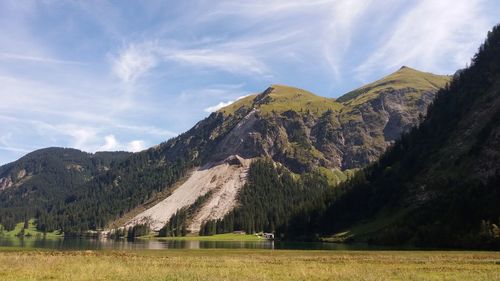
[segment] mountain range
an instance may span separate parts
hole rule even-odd
[[[83,233],[90,230],[109,230],[145,226],[166,235],[184,235],[190,232],[208,234],[242,229],[248,231],[278,231],[283,239],[328,237],[336,241],[362,240],[383,243],[403,243],[415,241],[424,244],[429,234],[438,236],[434,212],[440,212],[442,220],[451,218],[450,209],[438,207],[456,204],[457,211],[464,212],[462,200],[466,200],[455,185],[462,179],[468,179],[460,184],[475,201],[473,205],[482,203],[493,204],[492,199],[499,199],[494,187],[498,173],[497,126],[498,68],[498,28],[495,28],[469,68],[450,76],[422,72],[405,66],[388,76],[350,92],[336,99],[321,97],[302,89],[281,85],[272,85],[261,93],[247,96],[211,114],[185,133],[149,149],[137,153],[115,152],[100,152],[93,154],[66,148],[49,148],[33,152],[12,163],[0,167],[0,224],[9,230],[19,221],[35,217],[39,231],[62,230],[66,235]],[[485,207],[468,221],[467,231],[458,233],[455,242],[467,235],[474,237],[474,223],[484,224],[483,229],[495,234],[497,207]],[[487,199],[477,195],[478,188],[485,188],[489,191]],[[455,225],[440,222],[449,228],[447,234],[456,229]],[[442,240],[434,239],[435,244],[443,244]],[[427,220],[423,225],[417,218]]]

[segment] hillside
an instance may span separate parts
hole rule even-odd
[[[313,175],[320,182],[316,174],[319,170],[332,185],[345,180],[350,170],[360,168],[377,159],[394,140],[418,123],[439,88],[445,85],[450,78],[403,68],[390,75],[358,90],[356,97],[335,99],[321,97],[304,90],[281,85],[273,85],[260,94],[246,97],[212,114],[178,137],[144,151],[101,160],[97,154],[83,157],[92,158],[93,167],[79,162],[58,164],[57,174],[43,169],[37,178],[44,178],[46,182],[30,187],[36,178],[17,179],[18,170],[13,169],[8,176],[2,175],[2,185],[12,187],[0,193],[4,217],[23,219],[26,215],[37,217],[40,227],[48,231],[60,229],[67,233],[79,233],[87,230],[150,223],[157,230],[182,208],[190,210],[187,228],[196,231],[206,220],[221,219],[236,206],[241,204],[239,195],[245,187],[249,164],[252,159],[266,157],[293,173]],[[42,155],[31,162],[39,166],[53,158],[51,153],[34,152]],[[19,166],[22,160],[3,166],[0,171]],[[236,171],[225,176],[218,172],[226,169]],[[30,207],[25,206],[26,198],[33,198]],[[70,180],[62,181],[66,174],[70,174]],[[292,195],[300,201],[306,197]],[[26,169],[26,176],[32,176],[31,172]],[[57,158],[51,162],[61,162]],[[318,194],[324,191],[319,187]],[[267,205],[261,209],[272,208]],[[65,174],[58,171],[70,171]]]
[[[489,34],[487,39],[473,59],[471,66],[458,72],[449,86],[439,92],[424,122],[404,136],[375,163],[362,171],[353,179],[340,187],[346,192],[325,210],[310,217],[308,222],[298,216],[284,231],[290,237],[323,235],[338,241],[367,241],[377,243],[400,244],[404,243],[431,246],[500,248],[500,166],[500,26],[496,26]]]
[[[11,229],[18,222],[24,219],[25,215],[33,216],[37,210],[48,208],[58,202],[64,202],[68,203],[76,199],[76,195],[84,184],[90,181],[97,175],[109,170],[113,163],[121,161],[130,156],[132,153],[122,152],[100,152],[93,154],[83,152],[79,150],[66,148],[46,148],[29,153],[15,162],[0,167],[0,221],[7,229]],[[22,212],[17,211],[17,209],[22,208]]]

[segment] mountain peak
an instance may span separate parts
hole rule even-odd
[[[295,87],[279,84],[273,84],[264,91],[259,94],[246,97],[237,101],[232,104],[222,108],[218,111],[227,114],[225,115],[233,114],[237,111],[243,108],[249,109],[252,108],[257,108],[261,112],[265,114],[273,113],[281,113],[289,110],[293,110],[297,112],[309,112],[315,114],[320,114],[329,109],[333,110],[341,108],[340,106],[335,100],[335,99],[322,97],[314,94],[314,93]]]
[[[376,97],[384,89],[400,90],[407,89],[412,89],[416,91],[430,92],[435,91],[445,86],[450,81],[451,77],[446,75],[437,75],[432,73],[420,71],[403,65],[400,69],[376,81],[363,86],[344,95],[338,98],[337,101],[342,103],[351,102],[361,99],[370,99]]]

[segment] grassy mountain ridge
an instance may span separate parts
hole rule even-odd
[[[319,115],[328,110],[336,110],[340,109],[341,105],[335,101],[335,99],[318,96],[308,91],[301,89],[284,85],[280,85],[274,84],[260,94],[256,95],[252,95],[239,100],[232,104],[220,109],[219,111],[227,115],[232,114],[237,110],[241,108],[258,108],[260,112],[267,115],[272,113],[277,114],[281,114],[287,111],[304,112],[308,111],[313,114]]]

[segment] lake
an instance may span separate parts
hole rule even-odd
[[[43,238],[27,237],[23,238],[15,237],[0,237],[0,247],[41,248],[63,250],[97,250],[101,249],[124,250],[148,250],[171,249],[271,249],[320,250],[396,250],[392,247],[383,247],[364,244],[344,244],[332,243],[310,242],[296,242],[264,241],[202,241],[180,240],[160,240],[136,239],[131,241],[124,239],[117,240],[109,239],[81,238]]]

